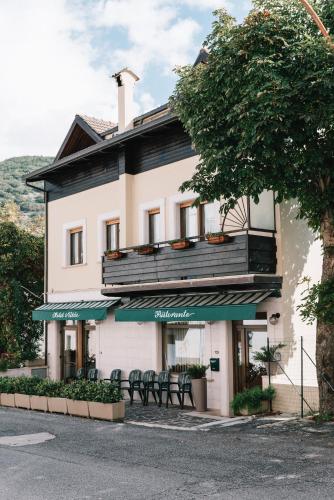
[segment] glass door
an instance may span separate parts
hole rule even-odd
[[[77,370],[78,355],[77,348],[78,342],[77,336],[77,332],[78,328],[76,322],[71,321],[63,324],[62,331],[62,372],[62,379],[66,381],[72,380],[75,378]]]
[[[92,325],[86,322],[85,322],[83,330],[84,330],[84,362],[85,376],[87,377],[89,369],[96,368],[97,339],[97,334],[95,325]]]

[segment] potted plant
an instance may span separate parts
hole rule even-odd
[[[36,377],[21,376],[16,378],[14,382],[16,389],[14,396],[15,398],[15,406],[18,408],[31,409],[31,400],[30,402],[31,397],[36,391],[36,386],[40,383],[40,379]]]
[[[265,346],[261,347],[260,351],[255,352],[253,357],[254,361],[257,361],[263,363],[265,367],[268,374],[273,375],[277,373],[278,366],[278,362],[281,358],[277,350],[284,348],[286,344],[280,343],[279,344],[270,346]],[[270,370],[269,368],[270,365]]]
[[[222,232],[216,232],[214,233],[207,233],[205,236],[207,240],[208,244],[217,245],[225,243],[229,241],[230,241],[230,236]]]
[[[92,383],[88,389],[86,396],[87,396],[90,417],[93,418],[114,421],[123,420],[125,415],[125,404],[119,386],[114,383],[101,382],[97,384]]]
[[[246,389],[239,393],[237,393],[231,403],[231,407],[235,415],[252,415],[260,413],[264,413],[269,411],[269,401],[273,400],[275,396],[275,390],[271,385],[265,389],[261,389],[261,388],[257,386],[250,389]]]
[[[30,401],[31,409],[34,410],[42,411],[47,412],[48,410],[48,406],[47,389],[49,382],[48,380],[41,380],[38,384],[37,382],[34,392],[35,393],[30,396]]]
[[[0,377],[0,402],[2,406],[13,407],[15,407],[15,399],[14,395],[16,388],[14,379],[10,377]]]
[[[182,238],[174,240],[173,240],[169,242],[171,246],[174,250],[181,250],[186,249],[190,247],[190,240],[186,238]]]
[[[65,386],[64,390],[64,394],[67,398],[67,403],[68,413],[73,416],[89,417],[89,412],[87,398],[87,394],[90,382],[86,380],[77,380]]]
[[[118,260],[124,257],[125,257],[126,254],[118,250],[106,250],[104,254],[107,260]]]
[[[63,381],[47,381],[44,387],[44,392],[47,397],[48,401],[48,408],[49,412],[54,413],[68,414],[67,402],[67,398],[65,396],[65,385]]]
[[[191,365],[187,368],[187,372],[192,380],[192,392],[196,409],[197,411],[202,412],[207,411],[207,380],[205,377],[208,366],[200,364]]]
[[[135,251],[140,255],[150,255],[154,253],[155,253],[156,248],[152,245],[148,244],[144,244],[146,245],[142,245],[135,247]]]

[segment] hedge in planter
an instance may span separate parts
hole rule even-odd
[[[238,392],[230,404],[235,414],[253,414],[261,412],[264,412],[269,409],[264,407],[264,404],[274,399],[276,393],[274,388],[271,386],[265,389],[262,389],[258,386],[253,388],[245,390],[239,393]]]

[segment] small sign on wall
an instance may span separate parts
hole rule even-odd
[[[210,358],[210,368],[212,372],[219,372],[220,370],[220,358]]]

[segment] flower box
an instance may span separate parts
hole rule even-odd
[[[0,401],[2,406],[11,407],[15,407],[15,399],[14,394],[1,393],[0,396]]]
[[[15,406],[18,408],[31,409],[30,396],[25,394],[16,393],[14,394],[15,398]]]
[[[207,235],[207,240],[208,244],[217,245],[225,243],[230,241],[230,237],[228,235],[222,234],[211,234]]]
[[[153,246],[148,245],[144,245],[136,248],[136,252],[140,255],[150,255],[154,253],[155,251],[155,247]]]
[[[107,260],[118,260],[124,257],[125,257],[126,254],[117,250],[113,251],[107,252],[105,254]]]
[[[58,397],[48,397],[48,406],[49,412],[54,413],[68,414],[67,402],[68,401],[66,398]]]
[[[125,402],[121,401],[116,403],[107,403],[93,402],[89,401],[88,404],[90,417],[92,418],[105,420],[116,421],[123,420],[125,415]]]
[[[175,250],[181,250],[186,249],[190,247],[190,241],[188,240],[181,240],[177,241],[171,242],[171,247]]]
[[[68,413],[72,416],[77,416],[89,418],[89,412],[88,403],[87,401],[75,400],[67,399],[67,403]]]
[[[48,398],[45,396],[41,396],[31,395],[30,398],[31,409],[34,410],[42,411],[47,412],[48,410]]]

